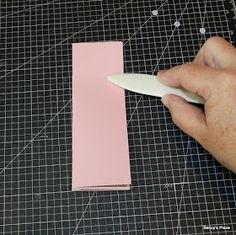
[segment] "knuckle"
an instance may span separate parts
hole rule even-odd
[[[184,64],[180,69],[181,74],[186,74],[187,76],[187,74],[192,77],[198,76],[201,71],[199,68],[200,68],[200,65],[196,64]]]
[[[196,89],[196,94],[200,96],[201,97],[206,97],[206,99],[207,99],[209,95],[209,91],[210,89],[208,85],[204,86],[201,86],[197,88]]]
[[[235,87],[236,83],[236,71],[228,70],[222,70],[218,77],[219,80],[220,78],[221,84],[222,82],[225,86],[230,87]]]
[[[191,64],[182,64],[184,65],[180,65],[176,67],[176,72],[180,74],[184,73],[185,72],[189,72],[187,71],[191,70],[191,68],[195,65]]]
[[[207,40],[205,44],[205,46],[209,46],[213,44],[215,44],[221,42],[222,42],[223,39],[221,37],[217,36],[214,36],[208,39]]]
[[[182,69],[184,65],[177,65],[175,68],[175,72],[180,72]]]
[[[229,101],[232,100],[230,99],[236,100],[236,73],[235,71],[227,70],[222,70],[217,77],[214,85],[215,89],[215,94],[219,95],[222,99]]]
[[[193,64],[187,63],[185,64],[183,64],[180,69],[185,70],[189,70],[189,68],[195,66]]]

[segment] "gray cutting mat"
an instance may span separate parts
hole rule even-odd
[[[219,0],[146,0],[120,1],[110,0],[56,1],[0,0],[0,195],[0,234],[154,234],[233,234],[236,229],[236,176],[219,165],[193,140],[184,134],[173,125],[169,114],[158,99],[126,92],[128,126],[132,179],[132,190],[125,192],[71,192],[71,46],[72,42],[119,40],[124,41],[125,71],[130,72],[154,74],[158,70],[163,69],[192,60],[202,44],[211,36],[219,35],[234,43],[234,2]]]

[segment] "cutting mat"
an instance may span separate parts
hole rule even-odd
[[[132,181],[132,190],[125,192],[71,192],[71,43],[78,42],[119,40],[124,42],[124,55],[126,72],[155,74],[158,70],[191,61],[201,46],[210,36],[219,35],[234,43],[234,2],[219,0],[155,0],[120,0],[42,1],[32,0],[0,0],[0,186],[0,234],[156,234],[233,234],[236,229],[236,176],[222,167],[193,140],[173,125],[169,113],[162,105],[159,99],[126,92],[126,98]]]

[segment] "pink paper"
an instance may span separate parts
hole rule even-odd
[[[124,90],[115,86],[107,80],[107,75],[123,73],[123,46],[121,42],[105,42],[101,43],[79,43],[73,44],[73,87],[72,91],[73,111],[73,127],[72,131],[73,153],[72,182],[72,190],[126,190],[130,188],[131,181],[128,144],[128,140],[126,119]]]

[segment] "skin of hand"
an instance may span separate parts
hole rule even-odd
[[[203,98],[205,102],[204,107],[204,112],[197,107],[188,103],[183,99],[175,95],[167,95],[161,98],[163,103],[169,110],[174,123],[187,134],[191,136],[196,140],[218,160],[222,165],[236,173],[236,49],[229,43],[219,37],[213,37],[208,39],[201,49],[192,63],[178,66],[166,71],[160,71],[157,78],[164,84],[173,87],[177,87],[197,94]]]

